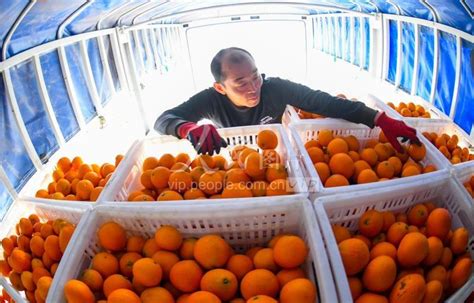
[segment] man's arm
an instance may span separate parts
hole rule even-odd
[[[192,122],[196,123],[202,119],[211,117],[212,109],[212,100],[214,97],[210,88],[200,92],[192,97],[187,101],[177,106],[162,113],[155,122],[154,129],[158,132],[162,134],[172,135],[179,138],[177,131],[179,126],[187,122]]]
[[[288,89],[289,93],[288,99],[288,103],[306,111],[334,118],[340,118],[351,122],[364,124],[370,127],[374,127],[374,121],[378,112],[371,108],[367,107],[364,103],[356,101],[350,101],[345,99],[332,96],[325,92],[318,90],[314,90],[306,86],[285,80],[281,80],[284,87]]]

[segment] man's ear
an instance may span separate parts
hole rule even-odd
[[[213,86],[215,90],[219,93],[223,95],[226,95],[225,89],[223,85],[221,83],[215,82],[214,82]]]

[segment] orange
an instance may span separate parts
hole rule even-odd
[[[403,237],[408,233],[409,229],[407,224],[403,222],[395,222],[388,230],[387,234],[387,238],[388,242],[392,243],[393,245],[398,246]]]
[[[101,179],[101,177],[98,173],[91,171],[92,172],[88,172],[84,175],[83,180],[87,180],[91,181],[95,188],[99,183]]]
[[[175,264],[171,269],[169,277],[172,284],[175,288],[183,292],[189,293],[198,290],[200,286],[200,282],[203,276],[203,272],[201,268],[196,261],[192,260],[183,260]]]
[[[131,290],[132,288],[132,283],[125,277],[119,274],[115,274],[106,278],[103,284],[103,292],[106,297],[108,297],[114,290],[121,289],[127,289]]]
[[[170,174],[168,184],[170,189],[176,191],[180,193],[184,193],[184,192],[192,187],[192,184],[193,180],[190,173],[189,173],[185,171],[177,170],[179,171],[175,171]]]
[[[241,182],[246,183],[250,181],[250,180],[249,176],[245,173],[243,169],[238,168],[234,168],[227,171],[224,177],[224,184],[227,185],[230,183],[239,183]]]
[[[262,153],[264,166],[268,166],[269,164],[276,163],[280,163],[281,161],[281,160],[280,156],[276,150],[270,149],[266,149],[268,150],[263,150]]]
[[[388,179],[392,178],[395,174],[395,169],[390,162],[386,161],[382,161],[384,162],[380,162],[377,166],[377,175],[381,178],[388,178]]]
[[[83,282],[78,280],[70,280],[66,282],[64,288],[64,292],[67,302],[76,303],[82,303],[95,302],[95,298],[94,295],[87,285]]]
[[[419,144],[421,145],[415,144],[410,144],[408,148],[408,153],[411,158],[416,161],[420,161],[424,159],[426,155],[426,148],[424,144]]]
[[[101,225],[98,230],[97,235],[99,239],[99,244],[104,248],[113,251],[118,251],[122,250],[126,247],[127,243],[126,233],[123,227],[117,223],[110,221]]]
[[[331,130],[323,129],[318,132],[317,140],[320,145],[324,146],[328,146],[328,145],[333,138],[334,138]]]
[[[158,196],[157,201],[171,201],[182,200],[184,199],[182,195],[179,193],[175,191],[171,190],[165,190]]]
[[[186,153],[179,153],[175,158],[176,163],[179,163],[190,164],[191,160],[189,155]]]
[[[268,183],[265,181],[254,181],[250,186],[250,188],[254,197],[256,197],[265,196],[268,187]]]
[[[444,247],[443,252],[440,259],[440,265],[441,265],[447,269],[448,269],[452,261],[453,257],[453,255],[451,249],[447,247]]]
[[[193,259],[194,257],[194,246],[197,240],[196,238],[186,238],[188,239],[184,239],[181,246],[179,251],[179,255],[181,259],[186,260]]]
[[[436,281],[433,281],[427,282],[426,286],[426,290],[423,299],[422,303],[425,303],[440,302],[441,298],[443,294],[443,285],[441,282],[434,280]]]
[[[288,174],[284,165],[282,164],[277,163],[273,164],[270,164],[267,168],[265,173],[266,181],[271,182],[278,179],[286,179],[288,178]]]
[[[163,166],[160,166],[155,168],[151,171],[150,180],[154,187],[158,189],[164,188],[168,186],[168,183],[171,172],[168,168]]]
[[[212,156],[205,154],[203,154],[196,157],[195,162],[197,166],[201,166],[206,170],[214,169],[215,168],[215,164],[214,159]]]
[[[155,240],[159,247],[163,249],[172,251],[176,250],[180,247],[182,243],[182,239],[183,239],[181,234],[175,227],[168,225],[162,225],[155,233]]]
[[[428,240],[428,254],[423,261],[423,264],[428,266],[432,266],[438,263],[442,256],[444,247],[442,242],[439,238],[435,237],[430,237],[426,240]]]
[[[49,289],[52,283],[52,278],[47,276],[44,276],[39,279],[36,286],[40,297],[45,301],[48,294]],[[87,294],[86,298],[90,297]]]
[[[364,271],[362,279],[364,285],[368,290],[376,292],[382,292],[388,290],[392,286],[395,281],[397,273],[397,266],[393,258],[386,256],[382,255],[377,257],[370,261]]]
[[[276,134],[271,130],[261,130],[257,135],[257,145],[262,149],[274,149],[277,147],[278,143],[278,138]]]
[[[171,168],[168,170],[172,171],[181,170],[189,172],[189,166],[186,164],[180,162],[176,162],[178,163],[173,164]],[[164,167],[166,166],[162,166],[160,167]]]
[[[34,291],[36,287],[36,286],[33,281],[32,273],[29,271],[25,271],[20,274],[21,283],[26,290],[29,291]]]
[[[41,189],[37,191],[35,195],[36,198],[48,198],[49,193],[48,191],[44,189]]]
[[[445,268],[441,265],[436,265],[429,270],[426,275],[426,281],[428,282],[436,280],[444,284],[446,283],[447,272]]]
[[[223,269],[213,269],[204,274],[201,280],[200,285],[201,290],[205,291],[209,291],[217,296],[223,301],[228,301],[236,296],[238,288],[238,281],[235,275],[231,271]]]
[[[304,272],[301,268],[296,268],[294,269],[284,269],[280,270],[277,274],[277,278],[279,282],[280,287],[282,287],[289,282],[296,279],[301,278],[306,278],[306,274]]]
[[[398,157],[392,156],[387,161],[393,166],[394,170],[394,175],[397,176],[401,173],[402,167],[402,163],[400,159]]]
[[[197,240],[194,247],[194,257],[196,260],[203,268],[208,269],[223,267],[227,262],[231,255],[231,248],[227,242],[220,236],[216,235],[206,235]]]
[[[71,160],[67,157],[63,157],[59,159],[57,163],[57,168],[58,168],[65,173],[69,171],[72,166],[72,164]]]
[[[355,136],[351,135],[342,138],[346,141],[346,142],[349,148],[349,151],[353,151],[357,152],[359,150],[360,146],[360,144],[358,140]]]
[[[76,194],[76,196],[81,200],[85,201],[89,200],[91,192],[94,188],[94,184],[89,180],[84,179],[86,180],[81,180],[77,182],[76,189],[75,188]]]
[[[358,174],[357,179],[357,183],[360,184],[370,183],[379,181],[379,179],[376,173],[371,169],[364,169]]]
[[[384,211],[386,212],[382,212],[383,220],[383,226],[382,231],[387,232],[391,226],[391,225],[395,223],[396,221],[395,215],[392,212],[388,211]]]
[[[253,263],[255,267],[255,268],[259,269],[260,268],[267,269],[275,273],[276,272],[278,271],[278,265],[275,263],[274,258],[274,253],[272,248],[263,248],[256,253],[253,259]]]
[[[202,199],[206,199],[207,197],[205,193],[201,190],[197,188],[192,188],[188,190],[183,194],[184,201],[185,200]]]
[[[426,222],[426,230],[428,236],[435,236],[443,240],[448,234],[451,228],[451,220],[452,222],[451,216],[448,210],[444,208],[436,208],[430,213]]]
[[[310,148],[311,147],[317,147],[321,148],[322,146],[320,145],[318,141],[313,139],[314,140],[310,140],[305,143],[304,146],[306,150]]]
[[[174,265],[175,264],[180,261],[179,257],[174,253],[168,251],[162,250],[160,250],[153,255],[152,259],[153,259],[155,263],[159,264],[161,266],[163,279],[168,280],[171,269]]]
[[[159,249],[159,248],[154,238],[150,238],[152,239],[147,239],[144,244],[142,253],[145,257],[149,257],[151,258]]]
[[[392,289],[390,295],[390,302],[396,303],[409,302],[421,302],[423,298],[426,289],[426,285],[422,275],[417,274],[410,274],[398,280]]]
[[[345,227],[344,227],[340,225],[334,224],[330,227],[332,227],[332,230],[336,239],[336,242],[339,243],[343,241],[344,240],[351,238],[351,234],[349,230]]]
[[[37,284],[39,279],[44,276],[52,277],[49,271],[46,269],[41,267],[39,268],[35,268],[32,273],[33,275],[33,281],[36,285]]]
[[[232,272],[236,277],[239,281],[249,272],[254,269],[253,259],[245,255],[239,254],[237,254],[230,257],[226,265],[226,269]]]
[[[33,236],[30,241],[30,248],[33,255],[33,256],[37,256],[40,257],[43,255],[44,251],[44,241],[42,237],[40,236]]]
[[[412,176],[419,175],[421,172],[419,168],[413,165],[409,165],[411,166],[407,166],[402,170],[401,177],[407,177]]]
[[[390,150],[388,146],[383,143],[378,143],[374,146],[374,150],[377,154],[378,161],[383,161],[387,160],[390,156]]]
[[[119,263],[116,257],[113,255],[109,253],[105,252],[101,252],[97,254],[92,258],[92,263],[91,268],[97,271],[101,274],[103,278],[105,278],[111,275],[119,272]]]
[[[289,269],[297,267],[303,264],[308,254],[308,248],[305,243],[300,237],[291,235],[287,235],[280,238],[274,247],[274,257],[275,263],[284,268]]]
[[[372,260],[377,257],[382,256],[386,256],[390,257],[395,260],[396,260],[397,256],[397,248],[392,244],[388,242],[380,242],[375,245],[370,251],[370,260]]]
[[[240,290],[243,297],[248,300],[250,298],[257,295],[266,295],[271,297],[275,297],[278,293],[279,289],[279,283],[274,273],[268,270],[264,269],[255,269],[246,274],[242,280],[240,286]]]
[[[348,153],[349,149],[349,147],[347,143],[344,139],[340,138],[333,138],[335,139],[331,140],[327,147],[327,152],[329,155],[331,157],[338,153]]]
[[[345,176],[338,174],[333,174],[325,181],[324,186],[327,187],[331,187],[344,186],[349,185],[349,182]]]
[[[72,225],[66,225],[60,230],[59,237],[59,246],[61,253],[64,253],[69,242],[72,236],[75,229]]]
[[[370,166],[374,166],[377,163],[378,159],[378,155],[374,149],[372,148],[364,148],[360,153],[360,159],[366,161]]]
[[[469,239],[469,234],[467,229],[463,227],[461,227],[454,230],[450,245],[450,247],[451,251],[455,254],[461,254],[465,252],[466,250]]]
[[[134,292],[128,289],[117,289],[112,292],[107,299],[107,303],[121,303],[125,302],[130,303],[141,303],[140,297]]]
[[[363,290],[363,286],[361,280],[357,277],[348,277],[348,281],[351,293],[352,298],[354,301],[361,296]]]
[[[427,207],[423,204],[422,205],[421,203],[416,205],[408,211],[408,222],[413,225],[420,227],[424,225],[428,217],[429,212],[428,211]]]
[[[80,279],[80,280],[88,286],[91,290],[95,292],[96,291],[102,290],[103,284],[103,279],[100,273],[97,271],[93,269],[86,269],[83,273]]]
[[[5,260],[0,260],[0,274],[6,277],[7,276],[8,276],[11,270],[11,268],[7,261]],[[32,266],[33,270],[34,268],[32,264]],[[36,259],[32,259],[34,260]],[[33,265],[33,261],[32,262]]]
[[[352,159],[347,154],[343,153],[340,153],[333,156],[332,156],[329,162],[329,166],[333,174],[340,174],[347,178],[347,179],[351,177],[353,175],[354,171],[354,164]]]
[[[223,188],[223,177],[220,173],[212,171],[209,171],[204,173],[200,176],[198,186],[200,190],[201,190],[208,195],[211,195],[216,194],[221,192]]]
[[[142,256],[137,252],[127,252],[120,257],[119,265],[120,269],[120,272],[125,276],[131,278],[132,276],[132,272],[133,264],[138,260],[142,258]]]
[[[426,166],[425,166],[423,170],[423,173],[427,173],[436,171],[437,169],[435,165],[431,164],[430,164]]]
[[[55,188],[56,192],[60,192],[64,195],[66,196],[67,195],[71,192],[71,185],[69,181],[66,179],[62,178],[58,180],[55,186]]]
[[[367,246],[362,240],[352,238],[343,241],[338,244],[339,249],[346,273],[350,276],[358,273],[369,263],[370,257],[369,250]]]
[[[379,234],[382,230],[384,222],[382,213],[376,210],[369,210],[364,213],[359,219],[358,224],[358,228],[360,233],[365,236],[371,238]]]
[[[265,295],[258,295],[250,298],[246,301],[242,299],[235,299],[229,302],[232,303],[274,303],[278,303],[278,301],[273,298],[270,297]]]
[[[171,293],[166,289],[162,287],[156,287],[152,288],[149,288],[145,290],[141,293],[140,298],[142,303],[153,303],[157,302],[164,303],[174,303],[175,301]]]
[[[312,303],[316,301],[317,296],[317,292],[316,287],[313,282],[307,279],[301,278],[300,279],[296,279],[289,282],[283,286],[281,290],[279,300],[280,298],[280,303]]]
[[[244,172],[249,176],[253,178],[261,175],[265,173],[265,167],[263,162],[263,158],[259,153],[255,152],[249,154],[246,158],[244,162]]]
[[[412,232],[414,233],[409,233],[404,236],[399,245],[397,253],[397,259],[400,265],[404,267],[411,267],[416,266],[422,262],[424,258],[428,255],[429,250],[429,246],[427,238],[422,234],[418,232]]]
[[[315,168],[321,180],[322,184],[325,184],[326,180],[330,177],[331,174],[329,166],[325,163],[323,162],[319,162],[314,164],[314,168]]]
[[[309,147],[311,148],[307,149],[308,154],[312,162],[312,163],[325,162],[325,157],[324,153],[322,149],[318,147]]]
[[[44,243],[44,248],[45,252],[48,256],[50,258],[55,261],[59,261],[62,255],[59,242],[59,237],[55,235],[51,235],[46,238],[46,239]]]
[[[451,272],[451,274],[449,278],[449,282],[452,288],[455,290],[463,286],[468,280],[471,275],[472,271],[472,263],[471,258],[463,258],[457,262],[454,266]]]
[[[145,243],[145,239],[143,237],[139,236],[132,236],[127,239],[126,250],[128,252],[134,252],[141,253],[142,250]]]
[[[221,303],[221,301],[217,296],[210,292],[206,291],[198,291],[193,293],[187,298],[186,302],[189,303]]]
[[[163,166],[168,168],[169,170],[174,165],[176,161],[173,155],[169,154],[170,153],[166,153],[162,155],[158,161],[158,166]]]
[[[243,198],[252,197],[253,195],[251,190],[246,184],[242,183],[228,183],[223,190],[221,196],[223,198]]]
[[[371,249],[372,245],[372,243],[370,239],[362,235],[358,234],[353,237],[354,239],[358,239],[364,242],[368,248],[369,249]]]
[[[136,261],[133,265],[132,269],[134,280],[135,278],[138,283],[147,287],[151,287],[156,286],[161,282],[162,276],[162,271],[161,266],[157,263],[151,258],[143,258]]]
[[[266,195],[268,196],[287,195],[292,193],[292,189],[287,179],[277,179],[269,183],[266,189]]]

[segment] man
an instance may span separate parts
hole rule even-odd
[[[381,113],[366,106],[361,102],[355,102],[332,96],[319,90],[313,90],[303,85],[278,78],[267,78],[259,73],[254,60],[249,52],[240,48],[232,47],[218,51],[211,63],[211,71],[215,79],[213,87],[201,91],[182,104],[172,109],[166,111],[156,120],[154,128],[161,133],[189,139],[198,153],[219,153],[221,147],[225,147],[226,143],[218,134],[215,127],[210,124],[198,126],[196,123],[202,119],[206,118],[212,121],[219,127],[227,127],[274,123],[280,123],[287,103],[306,111],[334,118],[340,118],[357,123],[362,123],[372,128],[376,126],[381,127],[390,143],[400,152],[402,148],[396,137],[402,137],[417,142],[415,129],[406,126],[403,122],[389,118],[385,113]]]

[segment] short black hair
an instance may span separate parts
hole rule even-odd
[[[225,80],[225,76],[222,72],[222,60],[225,55],[236,51],[238,52],[242,52],[248,55],[253,59],[252,55],[246,50],[241,48],[235,47],[228,47],[230,48],[221,49],[214,57],[211,62],[211,72],[216,82],[220,82],[224,80]],[[234,53],[229,59],[233,62],[237,63],[242,61],[242,56],[243,55]]]

